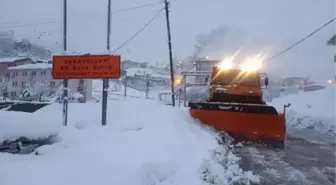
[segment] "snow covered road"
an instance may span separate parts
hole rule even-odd
[[[320,184],[327,185],[331,185],[335,184],[335,143],[334,139],[327,136],[320,135],[324,142],[318,142],[313,138],[305,138],[312,133],[310,130],[301,130],[297,132],[293,131],[289,134],[286,142],[286,146],[284,150],[278,150],[268,149],[264,147],[246,146],[237,149],[237,153],[242,159],[240,163],[243,169],[252,171],[261,177],[260,185],[270,185],[274,184],[281,185],[293,184],[298,185],[315,185]]]
[[[335,184],[336,159],[335,136],[335,87],[329,87],[319,91],[301,93],[275,99],[271,104],[281,111],[284,104],[291,103],[292,105],[288,110],[286,117],[287,127],[287,136],[285,150],[275,150],[262,147],[249,146],[237,149],[238,155],[243,158],[240,162],[243,169],[252,171],[261,176],[261,185],[271,185],[275,184],[284,185],[290,184],[301,185],[316,185],[320,184],[327,185]]]

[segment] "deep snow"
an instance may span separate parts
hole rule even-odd
[[[75,103],[69,104],[69,126],[61,128],[58,143],[43,146],[37,149],[34,154],[24,155],[0,154],[0,174],[1,184],[30,185],[71,185],[75,184],[88,185],[97,184],[101,185],[108,184],[139,184],[143,185],[156,184],[207,184],[214,181],[218,184],[229,184],[233,182],[247,182],[252,181],[256,182],[260,179],[251,172],[243,172],[238,165],[239,159],[226,148],[219,145],[214,131],[203,126],[189,116],[186,109],[179,109],[157,104],[157,102],[143,99],[131,99],[127,100],[109,100],[108,105],[108,125],[104,127],[100,126],[101,114],[101,103]],[[52,122],[61,124],[61,104],[53,104],[32,114],[36,118],[46,117],[52,118]],[[32,121],[29,117],[26,122]]]
[[[51,135],[58,134],[59,141],[52,145],[46,145],[39,148],[32,155],[24,155],[0,154],[0,174],[1,184],[30,185],[38,185],[107,184],[226,184],[237,182],[259,182],[259,177],[241,170],[238,164],[240,159],[231,152],[227,146],[220,146],[217,141],[215,132],[192,119],[185,108],[174,108],[158,104],[157,102],[144,99],[144,97],[123,99],[120,95],[111,95],[108,104],[108,125],[104,127],[100,126],[101,116],[101,103],[69,103],[69,124],[66,128],[61,126],[62,110],[61,104],[53,104],[42,109],[33,114],[0,111],[1,120],[0,125],[0,140],[13,140],[22,136],[35,139]],[[302,128],[308,128],[325,133],[335,133],[335,87],[329,87],[323,90],[314,92],[305,92],[273,100],[270,104],[275,106],[281,112],[284,104],[288,103],[292,104],[287,113],[287,124],[293,127]],[[96,93],[101,95],[101,84],[96,83]]]
[[[316,91],[308,92],[302,92],[278,98],[273,99],[273,101],[267,104],[275,106],[279,112],[283,112],[283,105],[290,103],[291,105],[287,110],[286,118],[289,125],[296,128],[306,128],[318,131],[319,132],[335,135],[336,133],[335,129],[336,123],[335,115],[336,115],[335,107],[336,101],[335,86],[331,86],[324,89]]]
[[[59,123],[55,121],[52,117],[44,116],[36,116],[32,114],[28,113],[18,112],[4,111],[0,111],[0,144],[5,141],[13,141],[21,137],[24,137],[35,140],[48,138],[50,136],[57,135],[61,128]]]

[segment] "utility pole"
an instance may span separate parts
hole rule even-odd
[[[68,79],[64,79],[63,82],[63,125],[66,126],[67,126],[68,116]],[[63,55],[66,55],[67,47],[67,0],[63,0],[63,40],[62,38],[63,46]]]
[[[168,0],[164,0],[165,5],[166,17],[167,29],[168,39],[169,57],[170,67],[171,79],[171,83],[172,101],[172,105],[174,108],[175,104],[175,100],[174,85],[174,77],[173,60],[172,52],[171,39],[170,27],[169,14],[169,4]]]
[[[329,45],[335,47],[336,45],[336,33],[334,36],[327,41],[327,45]],[[335,71],[336,69],[336,52],[334,55],[334,59],[333,57],[335,65]],[[334,78],[333,83],[336,84],[336,72]]]
[[[106,125],[107,109],[108,90],[109,86],[109,79],[105,78],[104,80],[103,78],[102,96],[102,125],[104,126]],[[107,19],[107,49],[109,53],[110,54],[111,54],[110,45],[110,41],[111,23],[111,0],[108,0],[108,4]]]
[[[145,91],[146,95],[146,99],[149,99],[149,93],[148,95],[149,91],[149,84],[150,84],[149,80],[149,76],[147,73],[145,77],[146,89]]]

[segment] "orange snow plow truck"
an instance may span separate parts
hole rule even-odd
[[[285,109],[289,106],[289,104],[284,106],[284,113],[279,114],[275,108],[267,105],[263,99],[263,94],[262,89],[268,87],[268,78],[265,73],[259,73],[258,70],[244,69],[234,69],[226,65],[222,66],[214,66],[210,82],[210,96],[206,101],[200,102],[188,103],[189,109],[191,116],[199,120],[205,124],[211,126],[220,131],[224,131],[236,140],[241,141],[250,141],[260,143],[264,143],[276,148],[284,148],[284,142],[286,135]]]

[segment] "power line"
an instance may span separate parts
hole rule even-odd
[[[295,15],[295,17],[299,17],[304,13],[306,13],[304,12],[308,10],[318,1],[316,0],[312,0],[310,4],[306,7],[304,8],[299,12]],[[286,28],[286,29],[288,28],[290,23],[286,23],[288,24],[284,24],[280,29]],[[296,22],[297,19],[293,21],[293,17],[291,20],[291,21]]]
[[[321,30],[325,27],[333,22],[336,18],[335,16],[334,18],[329,21],[322,26],[317,29],[302,39],[292,45],[275,55],[267,59],[266,61],[268,61],[272,60],[277,57],[292,49],[293,48],[307,39],[312,36],[316,33]]]
[[[34,26],[46,24],[53,23],[61,21],[61,18],[57,17],[48,19],[41,20],[37,20],[37,23],[31,23],[12,25],[4,26],[0,27],[0,29],[16,28],[21,27]],[[112,13],[110,14],[118,14],[124,12],[130,11],[142,8],[150,7],[162,3],[161,1],[157,1],[152,3],[141,5],[131,7],[118,10],[110,12]],[[106,14],[101,13],[98,13],[87,16],[85,16],[74,18],[75,19],[85,19],[100,16]]]
[[[155,2],[147,4],[136,6],[128,8],[121,9],[116,11],[112,11],[112,14],[115,14],[127,11],[129,11],[142,8],[153,6],[158,4],[162,4],[162,1],[157,1],[159,2]]]
[[[293,6],[294,8],[297,3],[297,0],[292,0],[289,6],[284,7],[279,15],[272,18],[268,19],[266,23],[262,25],[257,29],[256,33],[261,33],[266,29],[270,27],[274,27],[271,25],[274,25],[274,22],[279,22],[280,18],[282,18],[284,14],[286,14],[290,12],[290,9],[291,11]],[[249,39],[251,40],[245,40],[243,45],[248,44],[254,40],[251,39],[255,39],[259,37],[264,35],[257,35],[252,38]]]
[[[303,13],[313,5],[317,2],[317,0],[313,0],[307,7],[298,13],[298,15],[301,15]]]
[[[6,26],[0,27],[0,29],[16,28],[21,27],[34,26],[46,24],[58,22],[60,20],[56,20],[52,21],[46,21],[37,23],[23,24],[10,26]]]
[[[154,17],[150,20],[139,30],[131,37],[127,40],[121,45],[114,50],[113,51],[112,53],[114,53],[120,49],[124,46],[129,42],[132,40],[139,34],[154,21],[164,9],[163,7]]]

